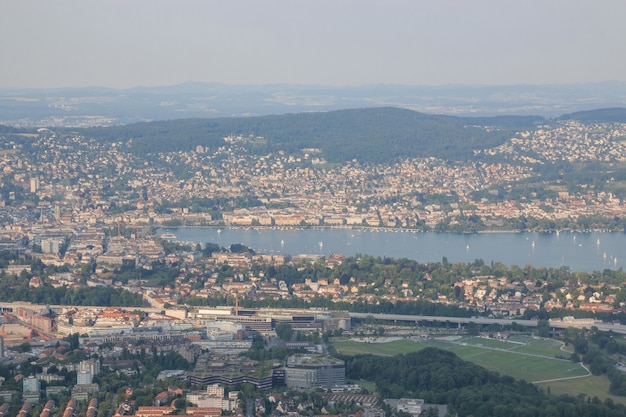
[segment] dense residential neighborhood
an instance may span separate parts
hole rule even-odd
[[[44,220],[57,220],[65,226],[111,226],[121,222],[131,227],[152,224],[250,226],[344,226],[397,227],[424,230],[513,230],[525,227],[520,219],[540,221],[543,229],[592,227],[588,219],[619,217],[625,208],[621,179],[588,178],[574,187],[565,182],[570,178],[549,178],[544,171],[546,166],[560,162],[575,163],[597,162],[618,164],[624,160],[626,153],[622,139],[625,128],[623,124],[585,124],[571,121],[559,123],[556,127],[518,133],[503,145],[480,151],[488,157],[481,162],[456,162],[433,157],[406,159],[392,165],[372,165],[351,161],[342,165],[330,164],[316,156],[317,149],[303,149],[297,154],[278,153],[258,156],[248,154],[242,146],[258,137],[227,137],[219,148],[197,146],[194,151],[159,153],[144,157],[128,151],[132,141],[101,143],[81,136],[61,138],[45,128],[36,135],[5,143],[1,161],[3,177],[2,200],[7,215],[17,219],[28,214],[13,211],[21,207],[29,207]],[[521,189],[517,194],[510,194],[511,187]]]

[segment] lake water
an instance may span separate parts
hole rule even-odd
[[[508,266],[517,265],[522,267],[528,264],[538,267],[559,267],[566,266],[575,271],[588,271],[622,268],[626,262],[626,234],[619,232],[573,232],[547,233],[525,232],[465,234],[379,230],[329,229],[287,229],[223,228],[171,228],[161,229],[157,233],[174,233],[179,241],[199,243],[213,243],[226,247],[239,243],[247,246],[260,253],[297,254],[322,254],[341,253],[350,257],[358,253],[384,257],[406,258],[422,262],[440,262],[445,256],[451,263],[472,262],[477,259],[482,259],[487,263],[499,261]]]

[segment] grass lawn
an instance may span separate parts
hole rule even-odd
[[[591,376],[591,377],[568,380],[543,383],[537,385],[545,389],[550,388],[550,392],[557,395],[562,394],[567,394],[574,395],[581,393],[590,397],[597,397],[603,400],[610,397],[614,402],[626,405],[626,397],[622,397],[611,395],[609,392],[609,380],[604,376]]]
[[[331,343],[340,353],[349,355],[368,354],[383,356],[392,356],[410,352],[420,350],[428,346],[428,345],[417,343],[413,341],[405,339],[385,343],[375,342],[372,343],[356,341],[344,338],[333,338]]]
[[[496,349],[510,350],[518,347],[521,345],[511,343],[504,341],[493,339],[477,337],[471,337],[469,338],[465,338],[460,341],[464,344],[481,347]]]
[[[559,340],[525,336],[514,336],[510,338],[510,342],[521,344],[519,350],[522,351],[543,355],[551,355],[558,353],[563,345]]]
[[[512,376],[518,379],[523,379],[530,382],[541,381],[550,379],[563,378],[586,375],[588,374],[580,365],[570,361],[534,356],[512,352],[483,349],[477,352],[475,347],[458,346],[449,349],[463,359],[468,360],[481,366],[487,369]]]

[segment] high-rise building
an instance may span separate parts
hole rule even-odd
[[[34,177],[30,179],[30,192],[32,193],[36,193],[39,189],[39,179],[36,177]]]
[[[77,370],[77,385],[87,385],[93,383],[93,377],[99,374],[100,368],[100,362],[96,359],[88,359],[80,362]]]
[[[77,385],[85,385],[92,384],[93,382],[93,376],[91,372],[86,370],[82,370],[84,371],[78,371],[77,374]]]
[[[100,362],[96,359],[90,359],[79,362],[79,366],[78,371],[86,371],[91,372],[94,376],[99,374],[100,368]]]
[[[45,253],[58,254],[61,244],[61,242],[57,239],[49,238],[51,239],[42,239],[41,242],[41,248],[43,253]]]

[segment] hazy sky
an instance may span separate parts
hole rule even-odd
[[[39,0],[1,0],[0,5],[0,87],[63,87],[104,86],[122,88],[137,86],[171,85],[189,81],[202,81],[232,84],[267,84],[274,83],[340,85],[385,84],[435,85],[448,84],[533,84],[589,82],[612,80],[626,81],[626,0],[314,0]]]

